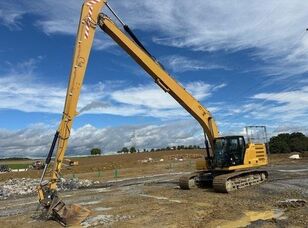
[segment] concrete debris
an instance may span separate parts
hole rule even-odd
[[[168,201],[178,203],[182,203],[182,201],[178,200],[170,199],[166,197],[156,196],[152,195],[140,194],[140,196],[151,198],[157,199],[160,200]]]
[[[289,199],[282,201],[278,201],[276,205],[277,206],[281,208],[291,208],[304,207],[307,202],[306,200],[302,199]]]
[[[101,211],[108,211],[113,209],[110,207],[96,207],[94,210],[98,212]]]
[[[179,155],[171,155],[165,156],[163,157],[167,160],[172,160],[187,159],[196,159],[203,158],[203,155],[201,154],[179,154],[181,155],[177,154]]]
[[[139,162],[144,163],[148,163],[153,162],[153,159],[151,158],[147,158],[149,159],[139,160]]]
[[[99,201],[94,201],[82,202],[78,204],[84,206],[89,205],[93,205],[98,204],[102,202],[101,200],[97,200]]]
[[[91,227],[101,225],[105,225],[110,224],[115,222],[124,221],[132,218],[132,216],[110,215],[96,215],[98,216],[91,217],[87,219],[83,222],[81,224],[82,227]]]
[[[293,159],[297,160],[300,159],[300,155],[298,154],[294,154],[292,155],[288,158]]]
[[[39,184],[40,179],[21,178],[23,179],[11,179],[3,183],[0,187],[0,200],[6,199],[10,197],[14,197],[18,196],[34,194],[36,193],[36,189]],[[89,187],[93,185],[94,183],[93,181],[89,180],[80,180],[76,178],[71,179],[67,179],[61,178],[58,184],[58,190],[61,191],[75,190],[81,188]]]
[[[11,169],[11,172],[23,172],[28,171],[28,169]]]
[[[59,184],[58,182],[58,186],[59,190],[64,190],[64,191],[68,190],[72,190],[82,188],[89,187],[93,185],[94,183],[93,181],[85,179],[83,180],[79,180],[78,178],[68,179],[61,178]]]
[[[10,167],[9,169],[8,165],[0,165],[0,173],[10,172]]]

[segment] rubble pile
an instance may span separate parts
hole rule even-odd
[[[300,207],[304,207],[306,205],[307,201],[303,199],[289,199],[282,201],[278,201],[276,205],[281,208],[289,208],[289,207],[293,208]]]
[[[34,194],[36,193],[36,189],[39,184],[39,179],[22,178],[20,179],[11,179],[7,181],[0,185],[0,200],[2,199],[6,199],[9,197],[19,196],[26,195]],[[61,178],[58,184],[58,190],[61,191],[76,190],[76,189],[89,187],[96,183],[93,182],[93,181],[85,179],[86,180],[79,180],[78,178],[68,179]]]
[[[76,189],[89,187],[93,185],[94,183],[93,181],[85,179],[86,180],[79,180],[78,178],[68,179],[61,178],[59,184],[58,182],[58,186],[59,190],[67,191],[68,190],[74,190]]]
[[[175,160],[177,161],[181,159],[183,160],[184,159],[196,159],[203,158],[203,155],[201,154],[179,154],[175,155],[171,155],[165,156],[163,157],[167,160]]]

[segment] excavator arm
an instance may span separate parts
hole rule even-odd
[[[130,37],[123,32],[118,27],[109,17],[99,11],[106,5],[114,14],[114,12],[108,4],[106,0],[86,0],[82,7],[72,66],[70,76],[62,119],[56,133],[46,160],[45,166],[38,189],[39,202],[48,210],[48,215],[55,217],[63,224],[69,224],[67,216],[72,217],[67,208],[57,195],[57,181],[59,180],[61,168],[71,131],[73,121],[77,114],[77,105],[88,61],[94,38],[95,30],[98,25],[106,33],[134,59],[154,80],[164,91],[168,93],[185,109],[199,122],[203,129],[205,135],[209,140],[210,145],[213,147],[215,138],[218,137],[218,128],[210,112],[205,108],[188,92],[166,72],[163,68],[149,53],[143,46],[129,28],[125,24],[124,29],[129,33]],[[43,181],[48,166],[51,160],[54,148],[56,148],[56,154],[50,181]]]
[[[164,91],[168,93],[186,110],[199,122],[203,129],[205,134],[208,138],[210,142],[211,146],[213,146],[213,141],[218,135],[218,129],[216,124],[210,112],[199,103],[196,99],[168,74],[158,62],[151,56],[148,53],[144,48],[145,47],[139,45],[131,39],[123,32],[119,29],[115,23],[107,16],[103,14],[100,14],[98,23],[102,30],[105,32],[120,46],[145,70]]]
[[[44,170],[42,174],[40,183],[37,189],[38,193],[39,201],[46,211],[46,217],[55,219],[63,225],[75,224],[82,220],[82,217],[85,218],[90,214],[87,210],[78,209],[78,207],[74,207],[70,210],[57,195],[57,181],[59,180],[61,168],[70,135],[73,121],[77,114],[77,105],[84,78],[91,49],[93,42],[99,14],[101,10],[106,4],[106,0],[86,0],[82,6],[77,35],[74,53],[65,102],[62,118],[57,131],[55,135],[49,152],[46,159]],[[48,181],[43,181],[54,150],[56,147],[56,154],[50,180]],[[80,218],[76,222],[76,217]]]

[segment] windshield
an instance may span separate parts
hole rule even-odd
[[[224,163],[224,158],[227,145],[227,140],[223,138],[217,138],[219,139],[215,139],[214,144],[214,152],[215,150],[214,159],[214,164],[219,167],[222,167]]]
[[[235,136],[234,137],[220,138],[215,139],[214,144],[214,163],[219,167],[227,167],[229,166],[242,164],[244,155],[245,145],[243,137],[239,137]]]
[[[227,140],[223,138],[218,138],[220,139],[215,139],[214,145],[215,149],[215,152],[218,153],[223,153],[223,152],[226,148],[227,144]]]

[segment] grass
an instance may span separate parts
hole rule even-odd
[[[14,169],[25,169],[29,167],[29,164],[8,164],[9,168]]]

